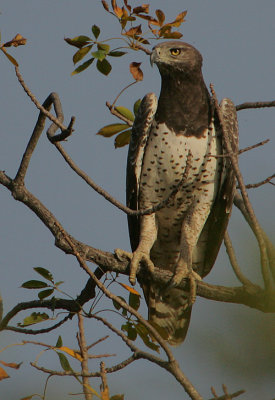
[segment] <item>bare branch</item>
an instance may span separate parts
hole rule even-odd
[[[264,239],[262,235],[261,229],[258,222],[246,191],[244,181],[238,165],[238,159],[236,155],[231,155],[232,151],[231,145],[226,131],[224,127],[224,122],[222,114],[221,114],[217,98],[214,89],[214,87],[211,83],[210,87],[216,111],[222,128],[223,134],[226,150],[230,155],[230,161],[238,182],[241,191],[245,206],[250,216],[252,223],[254,227],[253,231],[257,239],[260,251],[261,259],[261,269],[264,282],[265,286],[267,290],[271,291],[271,282],[269,274],[268,264],[268,260],[267,251]]]
[[[82,381],[83,391],[85,396],[85,400],[92,400],[93,396],[89,389],[89,378],[86,376],[89,372],[88,359],[88,355],[86,341],[84,330],[83,316],[82,315],[80,311],[78,314],[78,330],[79,328],[78,341],[80,350],[82,358],[81,363],[81,369]]]
[[[236,110],[238,111],[246,109],[257,108],[274,107],[275,107],[275,101],[265,101],[263,102],[247,102],[240,104],[236,106]]]
[[[247,286],[251,285],[253,286],[252,282],[243,275],[239,266],[237,260],[233,246],[228,233],[226,230],[224,237],[224,241],[226,249],[231,265],[236,276],[243,285]]]
[[[247,148],[241,149],[239,150],[238,154],[241,154],[247,151],[249,151],[253,149],[263,145],[269,142],[270,140],[271,139],[267,139],[265,140],[260,142],[254,145],[246,147]]]
[[[257,188],[265,184],[269,183],[273,185],[275,185],[273,182],[270,181],[274,178],[275,178],[275,174],[274,174],[270,176],[265,179],[264,180],[254,184],[247,184],[246,187],[247,189],[256,188]]]

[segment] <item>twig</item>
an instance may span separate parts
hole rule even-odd
[[[230,400],[239,396],[244,393],[245,393],[245,390],[240,390],[236,392],[231,394],[227,394],[220,396],[218,396],[214,388],[212,387],[211,386],[211,391],[214,397],[208,400]]]
[[[114,110],[115,105],[118,99],[124,91],[138,82],[137,80],[136,80],[132,82],[125,87],[120,91],[111,105],[111,110],[109,107],[106,101],[106,104],[110,110],[110,111]]]
[[[257,188],[265,184],[269,183],[273,185],[275,185],[273,182],[270,181],[274,178],[275,178],[275,174],[272,175],[268,177],[264,180],[254,184],[247,184],[246,187],[247,189],[256,188]]]
[[[271,283],[269,275],[268,264],[268,260],[266,247],[265,242],[262,235],[261,230],[256,217],[245,188],[245,186],[242,175],[239,169],[238,163],[238,159],[236,155],[230,155],[230,161],[238,182],[241,191],[245,206],[250,216],[252,223],[254,227],[254,232],[257,239],[260,251],[261,259],[261,269],[264,282],[266,288],[269,292],[271,289]],[[214,90],[214,87],[211,83],[210,87],[213,98],[214,103],[223,133],[226,150],[229,154],[232,152],[230,141],[228,135],[224,126],[224,122],[223,117],[220,111],[216,94]]]
[[[84,330],[83,316],[80,311],[78,314],[78,326],[79,332],[78,336],[77,336],[81,354],[82,358],[81,363],[81,369],[82,381],[83,391],[85,396],[85,400],[92,400],[93,396],[89,389],[89,378],[85,376],[89,373],[88,360],[88,355],[86,341]]]
[[[88,350],[93,347],[100,343],[110,337],[108,336],[110,335],[106,335],[106,336],[99,339],[95,342],[88,346],[87,345],[87,350]]]
[[[133,121],[132,121],[126,117],[121,114],[116,108],[117,107],[113,107],[113,105],[107,101],[106,104],[106,105],[110,111],[112,115],[116,116],[117,117],[128,124],[131,127],[133,125]]]
[[[105,363],[102,361],[100,364],[100,372],[102,384],[100,386],[101,394],[103,399],[109,399],[109,388],[107,382],[107,378],[106,374]]]
[[[228,233],[226,230],[224,237],[224,241],[226,249],[231,265],[236,276],[243,285],[248,286],[253,286],[252,282],[244,276],[238,264],[233,246]]]
[[[271,107],[275,107],[275,101],[265,101],[263,102],[247,102],[240,104],[236,106],[236,110],[238,111],[246,109],[257,108]]]
[[[266,244],[269,262],[269,266],[273,277],[273,281],[275,282],[275,248],[273,244],[270,240],[268,236],[261,227],[260,227],[262,234]],[[253,232],[254,230],[254,226],[251,220],[250,216],[247,211],[243,200],[241,196],[238,192],[236,192],[234,198],[234,204],[241,212],[245,218]]]
[[[269,142],[270,140],[271,139],[267,139],[265,140],[260,142],[254,145],[249,146],[243,149],[240,149],[238,153],[239,154],[241,154],[247,151],[249,151],[253,149],[263,145]]]

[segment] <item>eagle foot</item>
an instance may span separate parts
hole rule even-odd
[[[154,271],[154,265],[150,258],[148,254],[143,252],[139,250],[137,250],[133,253],[132,260],[130,266],[130,271],[129,280],[132,285],[135,285],[136,281],[136,273],[139,266],[142,261],[152,274]]]
[[[196,281],[201,281],[201,277],[191,268],[192,269],[187,271],[181,269],[175,272],[175,274],[169,284],[169,287],[175,287],[179,286],[183,279],[189,279],[190,289],[188,297],[188,302],[186,308],[193,305],[195,303],[196,297],[196,293],[197,285]]]
[[[133,254],[124,250],[120,249],[118,249],[118,248],[114,250],[114,252],[119,261],[124,261],[125,258],[129,259],[127,260],[132,260]]]

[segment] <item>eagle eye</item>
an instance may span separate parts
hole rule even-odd
[[[169,50],[171,51],[170,52],[172,56],[177,56],[181,53],[181,49],[177,48],[173,48]]]

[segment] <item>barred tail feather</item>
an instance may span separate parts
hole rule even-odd
[[[170,345],[176,346],[183,342],[186,336],[190,320],[192,308],[188,304],[188,294],[181,289],[177,288],[161,288],[156,285],[150,285],[150,288],[147,288],[146,299],[148,304],[149,314],[149,320],[154,326],[156,325],[163,329],[167,335],[167,340]]]

